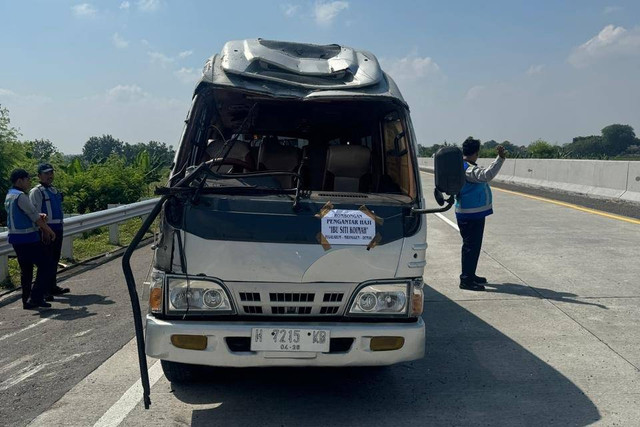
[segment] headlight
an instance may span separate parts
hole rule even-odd
[[[407,293],[408,283],[399,283],[377,284],[366,286],[359,290],[351,305],[349,314],[402,314],[406,313],[407,301]]]
[[[168,312],[192,312],[218,314],[232,314],[234,311],[227,293],[223,286],[219,283],[211,280],[193,279],[189,278],[188,283],[186,277],[168,277]]]

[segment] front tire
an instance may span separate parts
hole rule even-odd
[[[202,366],[165,360],[161,360],[161,365],[165,376],[171,383],[185,383],[194,382],[203,377],[200,374],[202,370]]]

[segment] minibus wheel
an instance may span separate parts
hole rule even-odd
[[[165,360],[161,360],[161,365],[165,376],[171,383],[184,383],[201,381],[202,377],[201,373],[204,367],[198,365],[176,362]]]

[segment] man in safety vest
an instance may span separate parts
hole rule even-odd
[[[462,271],[459,288],[468,290],[482,291],[486,288],[482,285],[487,283],[487,279],[476,275],[476,270],[481,249],[485,222],[485,218],[493,213],[492,206],[492,196],[490,187],[488,183],[497,175],[505,159],[505,151],[503,146],[497,146],[498,156],[487,169],[476,165],[480,148],[480,141],[469,136],[463,143],[463,156],[466,181],[460,193],[456,198],[456,216],[460,233],[463,239],[462,250]]]
[[[63,237],[63,224],[62,193],[57,190],[52,184],[54,179],[54,168],[50,163],[39,164],[38,171],[39,184],[30,191],[29,197],[32,203],[40,212],[47,215],[47,224],[54,232],[56,236],[55,240],[45,246],[52,264],[53,273],[48,287],[45,292],[50,296],[63,294],[70,292],[69,288],[62,288],[57,285],[57,266],[61,256],[61,252]]]
[[[41,307],[52,307],[45,300],[45,295],[51,279],[51,262],[42,241],[51,242],[56,238],[55,234],[46,223],[46,216],[38,212],[25,193],[30,189],[31,185],[29,173],[23,169],[15,169],[10,176],[11,186],[5,198],[5,207],[7,214],[8,240],[12,245],[16,254],[21,272],[22,300],[24,309],[31,309]],[[32,289],[33,268],[35,264],[38,268],[36,280]]]

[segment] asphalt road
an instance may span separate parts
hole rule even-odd
[[[0,425],[25,425],[56,402],[68,391],[132,338],[134,333],[130,301],[118,257],[118,259],[62,281],[59,285],[71,288],[71,293],[59,298],[51,309],[39,311],[22,310],[20,292],[11,293],[0,300],[0,403]],[[150,246],[144,246],[133,254],[132,263],[137,283],[141,284],[147,273],[151,259]]]
[[[424,320],[427,325],[427,353],[423,360],[380,369],[282,369],[214,370],[206,382],[185,386],[172,385],[162,376],[159,365],[150,360],[150,375],[153,381],[151,410],[145,412],[141,403],[130,307],[118,260],[67,280],[75,296],[41,316],[21,310],[18,301],[0,300],[0,420],[7,425],[57,425],[265,425],[284,426],[311,425],[591,425],[635,425],[640,417],[640,273],[637,250],[640,239],[640,224],[496,190],[494,196],[496,213],[488,219],[479,273],[491,279],[486,293],[462,291],[457,287],[460,241],[452,212],[429,218]],[[133,260],[140,283],[148,270],[151,252],[141,248]],[[425,193],[430,194],[431,176],[423,173]]]

